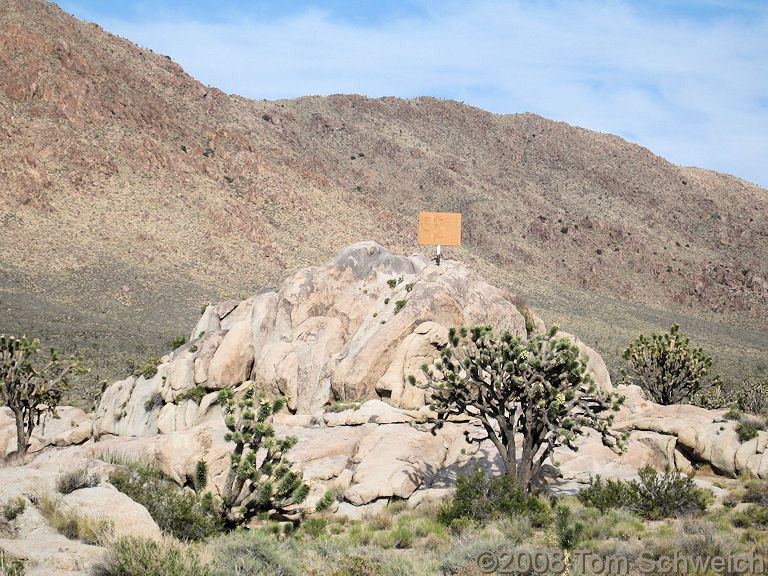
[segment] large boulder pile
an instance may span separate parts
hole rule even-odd
[[[287,279],[279,289],[264,291],[244,301],[230,301],[206,308],[187,343],[164,358],[153,378],[130,377],[107,388],[97,409],[94,425],[95,434],[144,435],[185,429],[221,416],[215,401],[218,390],[251,381],[271,395],[286,395],[290,412],[312,415],[330,402],[379,398],[395,406],[418,409],[427,403],[420,366],[436,357],[450,327],[486,323],[524,338],[531,332],[544,330],[544,324],[514,295],[484,282],[474,271],[456,261],[444,260],[440,267],[418,254],[410,257],[395,255],[374,242],[362,242],[343,249],[333,261],[323,266],[303,269]],[[416,376],[416,386],[408,383],[408,375]]]
[[[197,428],[221,429],[222,415],[217,402],[218,390],[229,385],[236,388],[252,384],[272,395],[287,395],[289,412],[275,418],[307,441],[307,454],[317,449],[326,428],[343,427],[352,439],[361,433],[352,427],[388,426],[389,434],[424,418],[429,397],[422,378],[421,366],[432,361],[446,342],[449,327],[490,322],[497,331],[507,330],[522,338],[544,331],[544,323],[513,294],[492,286],[459,262],[444,259],[439,267],[422,255],[396,256],[374,242],[362,242],[343,249],[334,260],[322,266],[303,269],[286,279],[280,288],[264,290],[245,301],[229,301],[206,307],[186,344],[162,359],[154,377],[132,376],[107,388],[93,418],[93,435],[143,436],[176,433]],[[767,433],[761,431],[752,441],[740,442],[736,423],[724,418],[723,412],[688,406],[660,406],[647,400],[638,387],[614,387],[602,357],[573,335],[561,331],[589,358],[588,370],[602,390],[619,392],[628,398],[623,410],[615,416],[617,429],[631,431],[635,457],[618,457],[597,447],[587,449],[604,467],[620,461],[616,473],[650,462],[687,471],[703,464],[722,475],[733,476],[746,472],[768,479]],[[581,455],[558,460],[569,463],[572,477],[584,478],[594,467]],[[338,406],[372,399],[378,404],[366,403],[357,410],[338,411]],[[348,446],[344,456],[352,462],[363,461],[362,455]],[[446,467],[445,454],[426,467]],[[446,455],[451,449],[447,437],[442,437]],[[350,479],[353,485],[364,477],[362,473]],[[350,501],[365,501],[352,491]],[[399,459],[410,463],[418,454]],[[426,437],[419,442],[428,447],[431,441]],[[594,440],[583,440],[585,446],[593,446]],[[409,375],[416,377],[416,385],[409,383]],[[341,454],[333,461],[341,467]],[[348,463],[338,470],[350,469]]]

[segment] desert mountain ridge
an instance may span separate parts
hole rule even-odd
[[[463,220],[463,246],[447,254],[472,266],[497,285],[514,287],[549,324],[556,320],[600,351],[614,370],[620,350],[639,331],[662,329],[676,320],[735,377],[764,374],[768,338],[763,321],[768,300],[768,191],[737,178],[697,168],[681,168],[626,140],[528,114],[496,115],[456,102],[425,97],[408,100],[345,95],[265,102],[227,95],[192,79],[172,60],[65,14],[56,4],[38,0],[3,0],[0,16],[0,196],[0,331],[37,334],[46,342],[91,356],[105,376],[115,377],[183,331],[204,303],[249,296],[301,267],[326,260],[344,246],[360,240],[375,240],[398,254],[425,250],[415,243],[416,217],[420,210],[461,211]]]

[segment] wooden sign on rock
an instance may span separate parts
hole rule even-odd
[[[428,245],[457,246],[461,244],[461,213],[423,212],[419,212],[418,243]]]

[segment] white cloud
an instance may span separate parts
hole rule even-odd
[[[313,9],[280,20],[215,23],[158,21],[138,24],[119,21],[100,21],[108,30],[174,58],[194,77],[220,89],[254,98],[289,98],[308,94],[361,93],[372,97],[433,95],[461,100],[497,113],[532,112],[592,129],[623,135],[678,164],[695,165],[731,173],[768,187],[768,48],[768,8],[751,8],[750,18],[699,19],[658,11],[640,12],[625,4],[598,0],[587,2],[501,2],[425,4],[428,15],[390,21],[375,26],[333,20],[328,14]]]

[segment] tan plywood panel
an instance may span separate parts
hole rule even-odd
[[[430,245],[457,246],[461,244],[461,213],[423,212],[419,212],[418,244]]]

